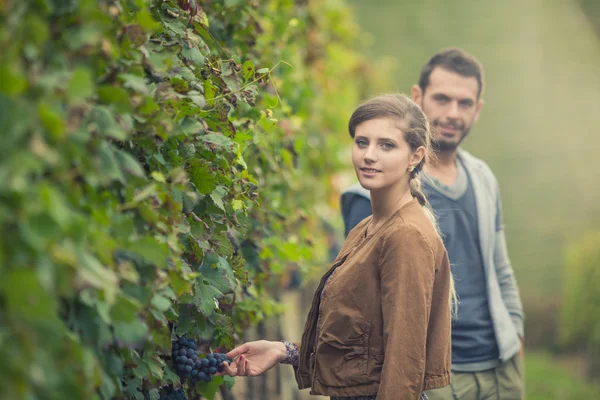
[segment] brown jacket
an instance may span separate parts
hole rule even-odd
[[[311,387],[311,394],[334,396],[360,396],[377,395],[377,400],[418,400],[422,391],[450,385],[451,348],[450,271],[446,250],[434,227],[417,201],[413,200],[397,211],[378,231],[366,235],[366,229],[373,217],[368,217],[351,231],[334,263],[323,277],[315,295],[302,338],[299,365],[295,370],[299,389]],[[335,274],[326,282],[336,268]]]

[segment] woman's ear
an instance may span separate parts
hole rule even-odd
[[[409,166],[411,166],[415,167],[421,163],[425,156],[426,150],[424,146],[420,146],[413,152],[410,158],[409,162]]]

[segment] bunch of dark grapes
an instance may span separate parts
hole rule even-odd
[[[160,395],[159,400],[187,400],[187,396],[182,388],[176,389],[171,386],[167,387],[163,387],[160,392]]]
[[[193,368],[199,360],[196,344],[193,339],[188,340],[184,337],[180,337],[178,340],[173,342],[172,347],[172,360],[178,374],[181,378],[187,378],[191,376]]]
[[[214,374],[218,372],[223,372],[223,362],[228,362],[226,363],[231,364],[232,360],[228,359],[224,353],[210,353],[196,362],[193,369],[191,373],[192,382],[194,383],[202,381],[206,382],[210,382]]]
[[[193,339],[187,339],[184,337],[180,337],[172,343],[172,357],[173,363],[178,374],[182,379],[191,378],[193,384],[200,381],[210,382],[214,374],[218,372],[223,372],[223,362],[232,363],[232,360],[228,359],[224,353],[210,353],[201,358],[198,354],[196,343]]]

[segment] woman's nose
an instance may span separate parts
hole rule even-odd
[[[376,150],[374,146],[367,146],[369,147],[365,150],[364,157],[365,162],[369,162],[371,163],[377,161],[377,157]]]

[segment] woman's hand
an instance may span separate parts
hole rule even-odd
[[[224,372],[231,376],[259,376],[273,367],[277,364],[285,360],[287,353],[284,343],[273,341],[260,340],[246,343],[238,347],[227,353],[227,357],[234,360],[231,365],[223,364]]]

